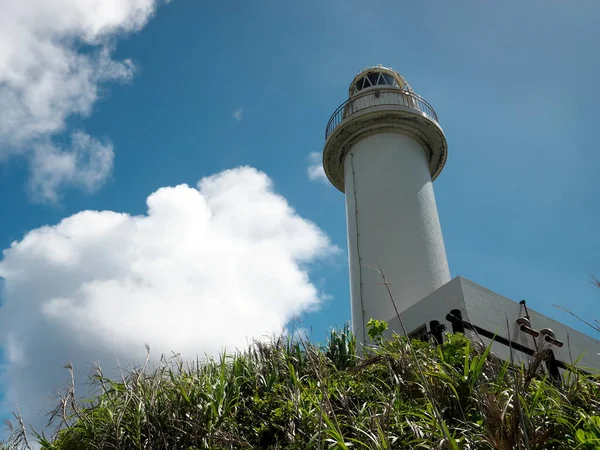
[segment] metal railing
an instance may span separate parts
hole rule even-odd
[[[432,106],[420,96],[414,93],[400,89],[386,88],[371,89],[353,96],[337,108],[330,118],[326,128],[325,139],[327,139],[338,125],[345,119],[357,113],[369,108],[386,105],[394,105],[408,107],[420,111],[433,120],[437,122],[438,118]]]

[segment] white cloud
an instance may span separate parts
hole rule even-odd
[[[311,152],[308,158],[309,162],[309,166],[307,172],[310,181],[317,181],[329,183],[326,175],[323,168],[322,159],[322,153],[318,152]]]
[[[147,215],[135,216],[109,211],[84,211],[66,218],[56,225],[40,227],[31,231],[4,251],[0,266],[0,277],[4,278],[3,305],[0,309],[0,339],[5,352],[5,371],[0,381],[6,392],[7,408],[18,403],[27,421],[40,426],[44,418],[40,411],[49,405],[49,398],[66,377],[63,365],[71,360],[79,371],[88,369],[92,361],[99,360],[109,374],[115,375],[116,357],[124,364],[144,357],[144,343],[149,343],[153,355],[175,351],[190,359],[205,353],[214,354],[224,346],[229,348],[244,347],[248,337],[280,332],[293,317],[318,306],[324,297],[309,279],[306,265],[339,251],[316,225],[297,215],[284,198],[273,192],[270,178],[254,169],[246,167],[226,171],[200,180],[197,189],[183,185],[161,188],[147,198]]]
[[[238,109],[234,111],[232,115],[235,120],[237,121],[241,121],[243,118],[243,110],[242,108],[238,108]]]
[[[78,186],[88,191],[94,191],[100,186],[111,172],[114,154],[112,145],[107,142],[103,143],[80,131],[75,131],[71,137],[71,146],[67,149],[60,149],[48,142],[36,144],[31,161],[32,171],[30,179],[30,187],[34,197],[48,201],[57,202],[57,193],[61,185],[73,185]]]
[[[82,185],[88,189],[96,189],[111,170],[105,165],[85,162],[80,166],[82,152],[87,154],[90,161],[107,160],[107,146],[79,131],[74,139],[78,141],[75,149],[63,148],[59,151],[51,139],[66,130],[66,121],[71,115],[88,116],[99,95],[99,85],[112,81],[127,81],[133,76],[134,68],[131,60],[113,61],[111,43],[120,35],[141,29],[155,10],[158,0],[0,0],[0,162],[16,155],[25,156],[32,164],[32,183],[42,200],[56,199],[56,190],[64,184]],[[89,180],[73,177],[72,172],[85,171]],[[68,159],[76,166],[71,170],[64,170]],[[52,173],[53,164],[58,168]]]

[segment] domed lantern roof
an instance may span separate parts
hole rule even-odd
[[[395,88],[405,91],[414,92],[412,88],[401,74],[392,69],[380,65],[373,67],[369,67],[363,70],[353,79],[349,89],[349,96],[351,97],[366,89],[369,89],[377,86]]]

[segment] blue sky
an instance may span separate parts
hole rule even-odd
[[[597,1],[453,2],[391,1],[215,2],[176,0],[162,6],[139,32],[111,35],[114,60],[130,58],[138,69],[128,83],[100,83],[100,97],[87,117],[68,113],[65,127],[50,136],[55,145],[67,142],[70,132],[79,129],[115,147],[114,167],[105,182],[91,193],[69,186],[59,189],[59,202],[41,202],[27,188],[31,170],[27,154],[12,155],[0,163],[1,248],[6,248],[33,229],[53,224],[82,210],[106,210],[138,215],[146,213],[146,197],[161,187],[188,183],[245,164],[265,173],[299,216],[315,223],[343,253],[310,262],[311,281],[332,298],[323,301],[318,310],[301,315],[302,324],[320,340],[328,328],[350,320],[344,196],[327,184],[308,181],[308,153],[323,150],[325,126],[331,113],[346,99],[349,82],[363,67],[380,63],[397,69],[436,110],[450,146],[447,165],[434,185],[452,276],[461,275],[515,300],[526,299],[532,308],[586,332],[579,323],[551,305],[559,304],[586,318],[597,317],[600,292],[589,283],[591,273],[600,274],[599,189],[595,179],[600,138],[597,132],[600,60],[596,54],[600,35],[596,22],[600,9]]]

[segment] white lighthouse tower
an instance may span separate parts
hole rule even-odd
[[[346,207],[350,271],[352,326],[358,341],[364,343],[366,338],[366,323],[370,318],[391,321],[396,315],[382,278],[378,270],[380,266],[389,284],[398,308],[402,312],[450,281],[450,276],[432,183],[442,170],[447,157],[447,143],[434,110],[425,100],[416,94],[400,74],[388,68],[379,66],[362,70],[350,84],[349,99],[334,112],[327,126],[323,160],[325,172],[332,184],[346,194]]]

